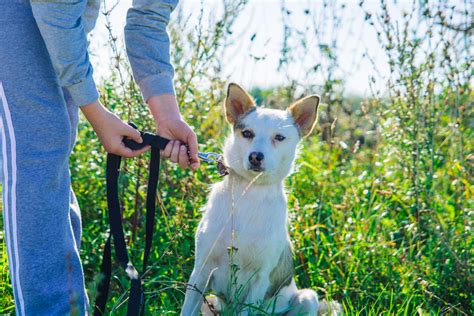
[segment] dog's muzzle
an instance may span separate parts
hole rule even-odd
[[[249,170],[260,172],[263,171],[263,167],[262,167],[264,159],[264,154],[260,152],[253,152],[249,155],[248,160],[249,158]]]

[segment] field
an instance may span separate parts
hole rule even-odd
[[[447,5],[414,3],[414,12],[393,20],[389,6],[383,1],[378,12],[366,12],[362,4],[360,11],[378,34],[390,67],[390,77],[368,80],[368,86],[384,80],[389,93],[380,94],[375,88],[371,96],[362,98],[344,95],[344,82],[337,70],[337,43],[317,48],[320,67],[307,70],[317,72],[324,68],[324,82],[321,86],[305,85],[306,78],[273,88],[254,88],[250,91],[258,103],[281,109],[303,94],[316,93],[322,95],[319,124],[314,134],[303,140],[293,172],[286,182],[297,283],[302,287],[312,287],[323,298],[338,300],[348,315],[474,315],[474,247],[473,126],[473,67],[472,4],[462,3],[453,10]],[[178,314],[184,298],[185,284],[193,267],[194,233],[211,184],[220,181],[214,165],[204,165],[194,172],[181,169],[167,161],[162,161],[156,229],[150,267],[145,279],[146,303],[150,315]],[[186,18],[178,16],[171,30],[176,71],[176,90],[184,117],[197,132],[201,151],[221,151],[224,135],[232,130],[224,121],[222,107],[226,82],[219,74],[220,60],[230,29],[246,2],[231,1],[213,28],[185,31]],[[105,153],[89,124],[82,119],[77,143],[70,161],[73,186],[82,210],[83,220],[82,257],[90,299],[94,298],[99,275],[102,250],[107,234],[107,213],[105,195]],[[120,181],[127,239],[133,260],[138,268],[144,247],[144,210],[148,157],[146,153],[139,159],[127,160]],[[130,79],[128,67],[115,37],[111,37],[109,43],[115,55],[113,75],[101,85],[102,102],[125,120],[136,122],[141,129],[153,130],[154,126],[137,88]],[[0,234],[0,313],[14,313],[14,304],[9,280],[5,244]],[[109,311],[116,315],[124,315],[129,284],[125,274],[115,265]],[[287,50],[282,50],[282,73],[298,57],[305,34],[294,32],[299,42],[287,41]],[[340,8],[330,3],[328,11],[335,24]],[[454,24],[459,13],[467,24]]]

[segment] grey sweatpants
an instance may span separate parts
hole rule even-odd
[[[34,19],[28,1],[19,2],[12,0],[0,2],[0,138],[2,157],[1,161],[3,190],[3,221],[9,266],[14,293],[17,315],[49,315],[84,314],[87,302],[79,253],[81,234],[81,222],[79,209],[70,185],[68,159],[75,142],[78,117],[78,107],[70,103],[60,87],[45,46]]]

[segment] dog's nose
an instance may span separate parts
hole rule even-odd
[[[252,152],[249,156],[249,161],[252,165],[256,166],[260,166],[262,161],[263,161],[264,157],[263,153],[259,152]]]

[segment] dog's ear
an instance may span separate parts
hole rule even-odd
[[[234,124],[238,121],[239,117],[256,107],[255,103],[251,96],[242,88],[238,85],[234,83],[230,83],[228,87],[227,94],[225,102],[225,110],[226,118],[229,123]]]
[[[304,137],[310,134],[317,122],[318,110],[320,99],[319,95],[311,95],[304,98],[296,102],[289,106],[288,110],[292,116],[296,125],[298,128],[301,136]]]

